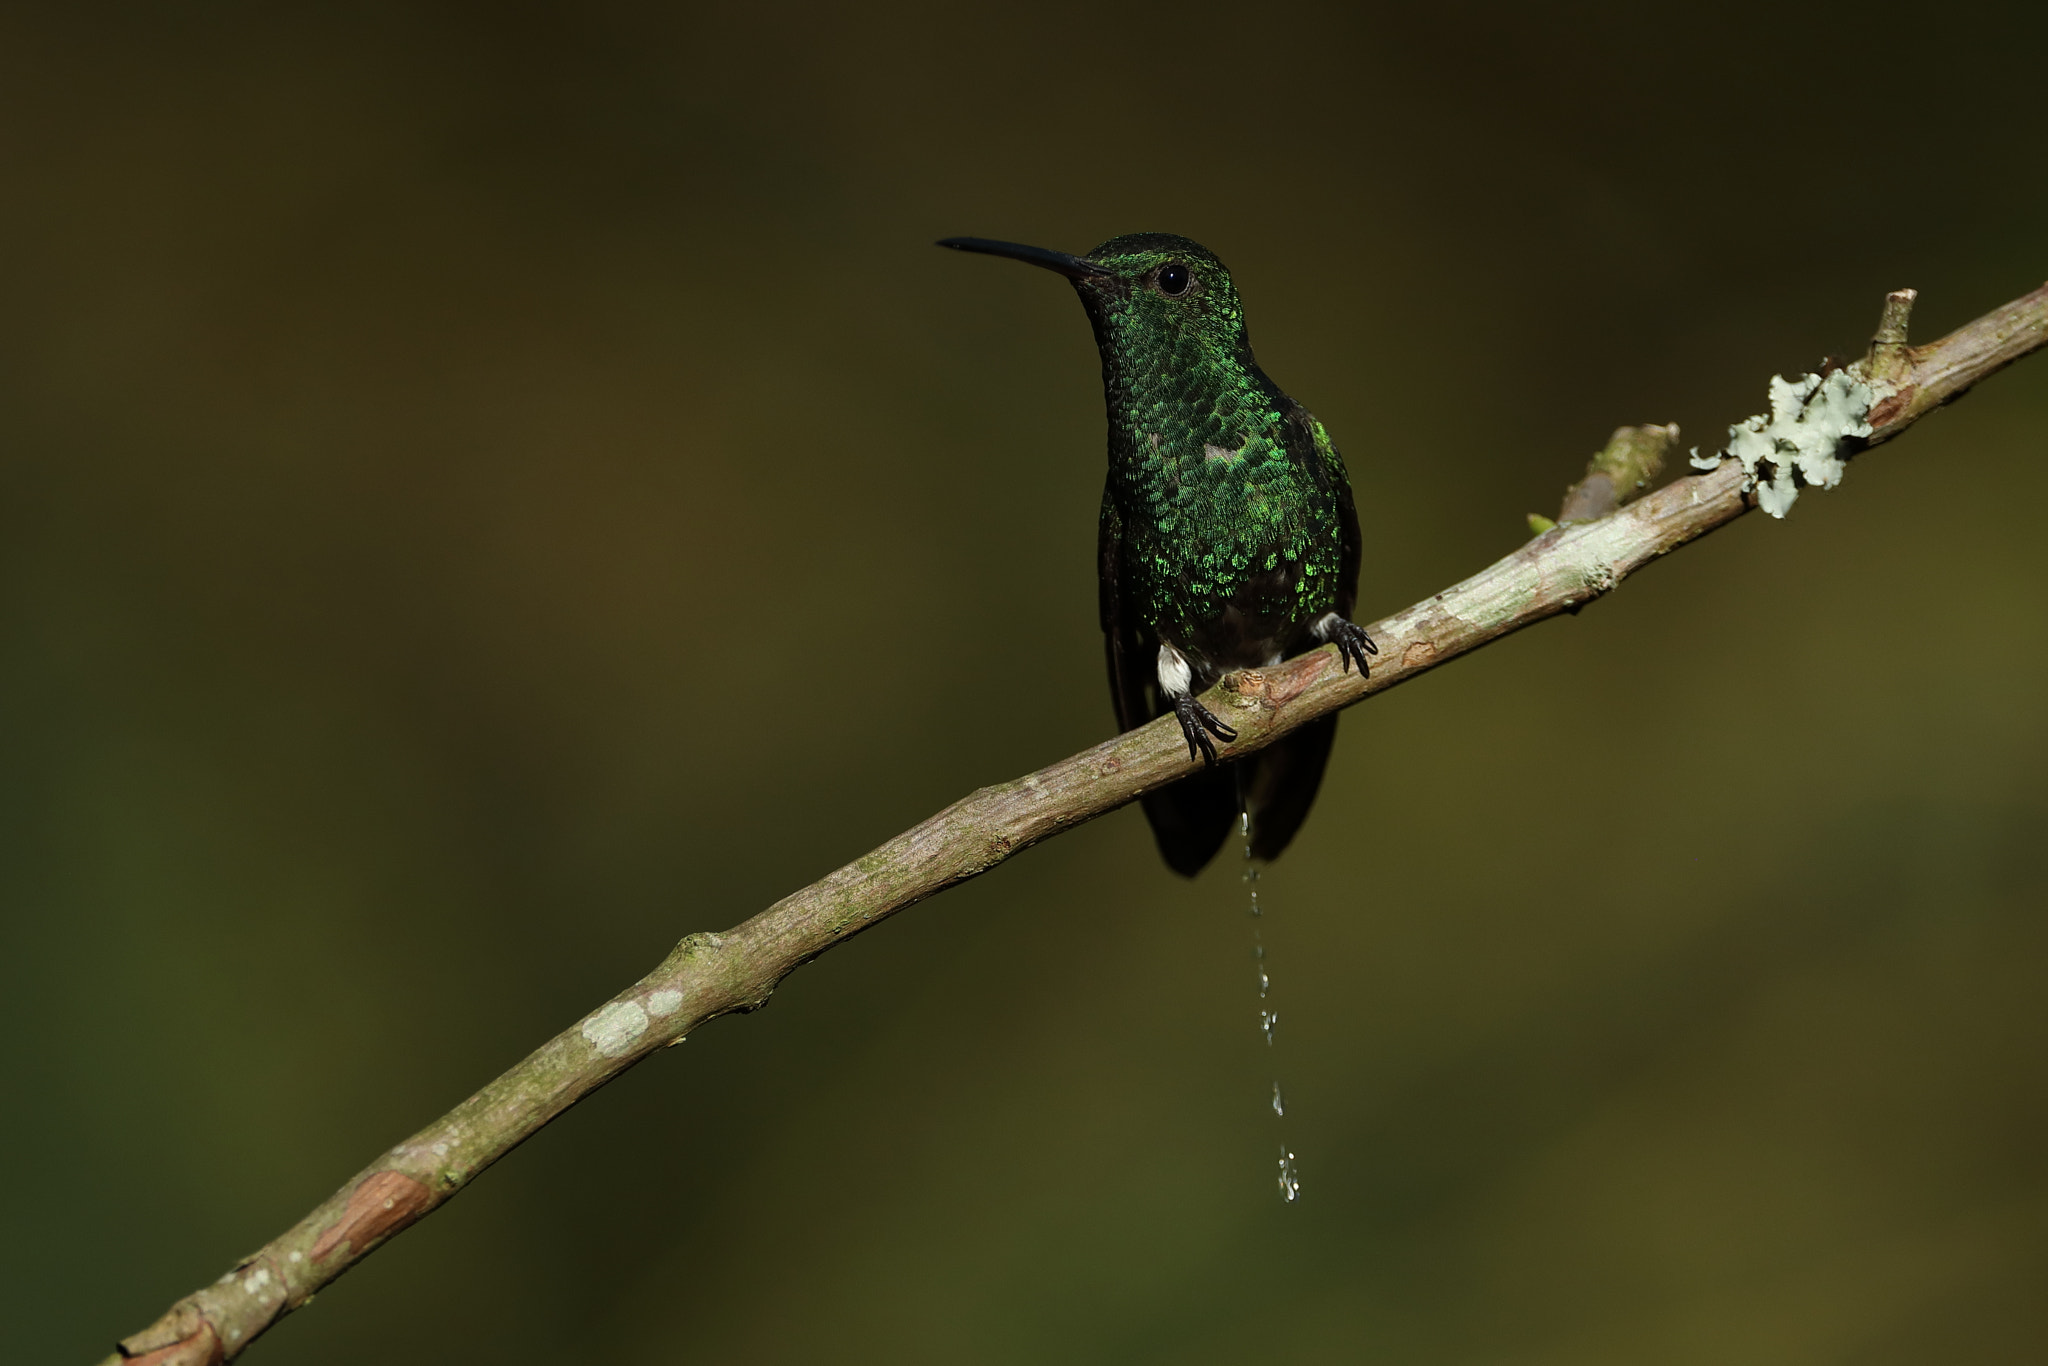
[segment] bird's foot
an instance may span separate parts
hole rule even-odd
[[[1337,618],[1329,624],[1327,638],[1336,644],[1344,671],[1348,673],[1352,660],[1356,661],[1362,677],[1368,675],[1367,655],[1378,655],[1378,649],[1362,627],[1346,619]]]
[[[1191,695],[1183,694],[1172,699],[1175,714],[1180,724],[1189,747],[1190,759],[1202,758],[1207,766],[1216,763],[1216,749],[1210,738],[1211,734],[1227,743],[1237,738],[1237,732],[1223,722]]]

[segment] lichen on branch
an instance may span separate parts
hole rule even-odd
[[[1853,442],[1872,434],[1869,416],[1891,385],[1868,380],[1851,369],[1838,369],[1824,375],[1805,374],[1790,380],[1774,375],[1769,390],[1771,410],[1729,427],[1729,442],[1721,452],[1702,458],[1695,447],[1689,463],[1696,469],[1712,469],[1724,459],[1737,459],[1746,474],[1746,489],[1755,491],[1760,509],[1778,520],[1786,515],[1803,487],[1833,488],[1841,482]]]

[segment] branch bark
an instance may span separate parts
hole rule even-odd
[[[654,969],[436,1121],[388,1151],[290,1229],[123,1342],[104,1365],[192,1366],[226,1361],[370,1252],[443,1203],[539,1128],[634,1064],[719,1015],[758,1009],[790,971],[886,917],[989,870],[1025,848],[1111,811],[1194,770],[1171,717],[1121,735],[1018,780],[982,789],[727,932],[690,934]],[[1732,459],[1613,510],[1635,476],[1601,472],[1599,497],[1566,508],[1563,521],[1480,573],[1369,627],[1382,650],[1370,678],[1339,671],[1332,648],[1227,679],[1207,699],[1239,732],[1227,755],[1253,752],[1308,721],[1400,684],[1496,639],[1611,592],[1629,573],[1750,511],[1757,504],[1743,465]],[[1905,338],[1913,291],[1891,294],[1869,354],[1848,369],[1874,392],[1865,446],[1882,443],[2007,364],[2048,343],[2048,284],[1929,345],[1913,348]],[[1597,509],[1596,520],[1565,520]]]
[[[1530,514],[1529,523],[1532,533],[1541,534],[1559,525],[1595,521],[1612,513],[1619,506],[1640,496],[1661,474],[1667,453],[1678,443],[1679,433],[1676,424],[1619,427],[1606,447],[1592,457],[1582,480],[1568,489],[1556,520]]]

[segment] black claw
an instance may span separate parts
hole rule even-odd
[[[1204,706],[1192,697],[1184,696],[1174,700],[1174,709],[1188,744],[1191,761],[1200,758],[1205,764],[1212,765],[1216,762],[1217,752],[1210,738],[1211,733],[1227,743],[1237,738],[1237,731],[1225,724]]]
[[[1378,648],[1362,628],[1347,620],[1339,619],[1331,630],[1331,639],[1337,646],[1343,671],[1348,673],[1352,662],[1356,660],[1362,677],[1368,676],[1367,655],[1378,655]]]

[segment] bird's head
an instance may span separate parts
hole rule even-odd
[[[1216,357],[1250,354],[1241,308],[1229,272],[1215,255],[1190,239],[1170,234],[1144,233],[1115,237],[1082,256],[1008,242],[962,237],[941,240],[939,246],[1013,258],[1060,273],[1073,281],[1093,324],[1107,360],[1142,352],[1187,355],[1190,351]]]

